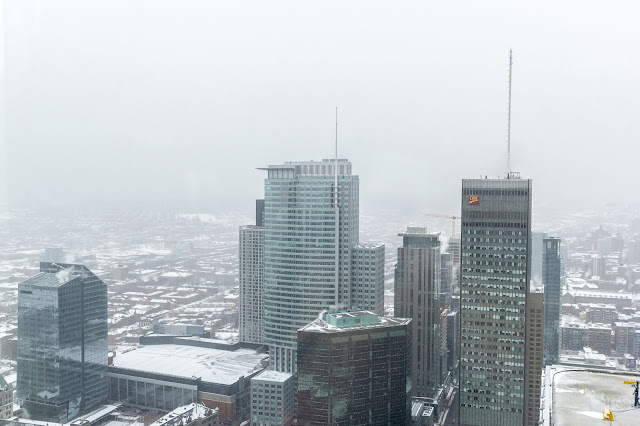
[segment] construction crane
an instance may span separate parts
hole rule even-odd
[[[460,218],[462,217],[452,215],[436,214],[428,214],[430,213],[424,215],[428,217],[433,217],[446,218],[451,220],[452,227],[451,238],[455,238],[456,236],[456,220],[462,219]]]

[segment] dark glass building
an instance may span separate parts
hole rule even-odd
[[[411,421],[411,319],[384,317],[365,311],[328,314],[298,330],[298,424],[306,426],[345,425],[404,425]]]
[[[562,274],[562,265],[560,253],[560,239],[556,238],[544,238],[543,242],[542,282],[544,286],[544,365],[551,365],[559,363],[559,357],[560,345],[559,341],[562,288],[561,278]]]
[[[18,325],[17,395],[27,415],[32,419],[64,423],[100,405],[107,398],[107,289],[105,284],[83,265],[63,264],[42,262],[40,268],[41,272],[19,284]]]
[[[527,412],[528,367],[527,348],[527,302],[529,297],[531,237],[531,180],[520,179],[518,174],[510,173],[508,179],[485,179],[463,180],[462,187],[461,283],[460,336],[460,424],[465,425],[516,426],[525,424]]]

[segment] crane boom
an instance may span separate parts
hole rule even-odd
[[[428,213],[424,216],[431,217],[435,217],[451,219],[452,227],[451,238],[455,238],[456,236],[456,220],[461,219],[461,217],[453,215],[437,214],[432,214]]]

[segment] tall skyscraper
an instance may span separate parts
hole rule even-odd
[[[264,200],[256,200],[256,225],[241,226],[239,230],[239,339],[242,342],[264,344],[264,229],[263,225],[264,215]]]
[[[527,302],[528,320],[527,337],[528,381],[528,385],[526,389],[526,396],[527,416],[526,425],[534,426],[539,424],[540,414],[540,409],[544,352],[544,344],[543,340],[544,332],[544,293],[540,290],[529,293],[529,298]]]
[[[426,397],[434,397],[435,392],[442,382],[441,366],[446,363],[443,352],[447,349],[442,347],[442,333],[439,297],[440,288],[441,259],[439,234],[428,234],[425,227],[408,227],[406,232],[399,234],[403,239],[403,246],[399,247],[395,272],[394,312],[396,317],[413,318],[412,369],[413,396]]]
[[[264,227],[249,225],[240,227],[239,236],[239,334],[239,340],[243,342],[264,344]]]
[[[352,304],[352,250],[359,242],[359,177],[352,174],[350,161],[339,159],[336,165],[335,160],[300,162],[286,162],[282,165],[271,165],[266,169],[268,174],[265,184],[265,213],[264,217],[265,235],[265,293],[264,298],[265,332],[265,343],[269,346],[272,369],[285,372],[295,372],[297,330],[317,318],[318,314],[325,309],[342,307],[349,308]]]
[[[526,390],[528,385],[527,332],[527,305],[530,275],[529,257],[531,248],[531,181],[522,179],[515,173],[510,173],[508,179],[486,179],[462,180],[461,288],[460,411],[460,423],[466,425],[516,426],[525,424],[527,416]]]
[[[560,343],[559,337],[560,331],[560,326],[562,287],[561,277],[562,265],[560,254],[560,240],[552,237],[543,239],[543,257],[542,280],[544,287],[544,308],[545,314],[544,337],[544,365],[551,365],[559,363]]]
[[[328,314],[324,312],[320,318],[298,330],[298,424],[305,426],[344,425],[405,425],[411,419],[411,319],[383,317],[364,311]]]
[[[19,284],[18,315],[17,394],[25,410],[32,419],[64,423],[98,406],[107,396],[108,387],[107,374],[107,289],[105,284],[83,265],[61,264],[42,262],[40,266],[41,272]]]

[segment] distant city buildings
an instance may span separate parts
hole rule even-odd
[[[528,299],[530,272],[529,258],[531,247],[531,181],[522,179],[511,172],[508,179],[485,179],[463,180],[462,188],[461,311],[460,388],[460,424],[467,425],[513,426],[526,424],[528,411],[527,396],[529,373],[527,350]]]
[[[432,397],[442,382],[442,364],[446,365],[446,358],[442,356],[447,352],[442,343],[443,336],[446,346],[446,335],[442,335],[441,307],[439,299],[440,294],[441,260],[439,234],[428,234],[425,227],[408,227],[406,232],[398,234],[403,238],[403,246],[398,248],[397,264],[395,268],[394,301],[394,313],[397,318],[412,318],[413,335],[412,348],[412,378],[413,396]],[[446,314],[444,320],[446,328]]]
[[[107,395],[107,286],[83,265],[47,263],[42,261],[39,273],[19,284],[18,312],[17,396],[29,418],[55,422],[68,422],[79,415],[95,408],[105,400]]]
[[[298,425],[317,426],[344,424],[359,425],[406,425],[411,415],[411,319],[382,317],[370,312],[355,312],[323,313],[322,317],[312,322],[298,331]]]

